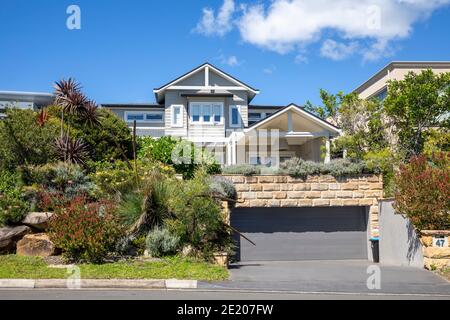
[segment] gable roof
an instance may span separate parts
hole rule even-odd
[[[270,116],[250,126],[246,129],[247,131],[254,130],[267,123],[271,121],[281,115],[291,110],[293,110],[305,116],[311,120],[319,125],[328,129],[328,130],[341,135],[341,129],[327,121],[319,117],[299,106],[293,103],[292,103],[287,106],[281,109],[274,113]]]
[[[222,70],[211,64],[207,62],[195,68],[190,71],[158,88],[155,88],[154,91],[161,91],[175,84],[207,67],[208,67],[220,75],[245,88],[255,93],[259,93],[259,90],[254,88],[239,80]]]
[[[237,79],[224,71],[209,63],[205,63],[201,65],[182,75],[174,80],[171,81],[158,88],[155,88],[154,91],[157,101],[161,101],[159,97],[166,89],[174,85],[191,76],[196,73],[201,71],[208,67],[208,68],[224,78],[249,91],[254,95],[259,94],[260,91]]]

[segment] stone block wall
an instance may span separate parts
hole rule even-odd
[[[230,180],[235,184],[238,195],[239,202],[235,207],[271,207],[275,208],[292,207],[327,207],[360,206],[369,208],[372,235],[377,237],[379,233],[378,216],[379,211],[378,200],[383,197],[383,182],[382,177],[375,175],[362,175],[357,177],[341,178],[325,175],[311,176],[306,179],[295,178],[287,176],[258,176],[224,175],[224,177]]]
[[[423,251],[425,268],[429,270],[448,268],[450,268],[450,231],[421,231],[421,240],[423,247]],[[448,245],[447,247],[437,247],[433,246],[433,236],[439,236],[446,237]]]

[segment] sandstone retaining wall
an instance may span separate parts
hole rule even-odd
[[[377,237],[379,233],[379,211],[378,200],[383,197],[383,182],[382,177],[375,175],[362,175],[357,177],[341,178],[326,175],[316,176],[311,176],[306,179],[295,178],[287,176],[258,176],[224,175],[224,177],[230,180],[235,184],[238,195],[238,200],[237,207],[271,207],[275,208],[290,207],[331,207],[356,206],[367,207],[369,211],[372,235]]]

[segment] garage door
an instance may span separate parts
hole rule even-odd
[[[368,259],[367,236],[367,216],[366,209],[361,207],[343,207],[341,208],[249,208],[235,209],[232,214],[231,219],[232,226],[256,244],[256,247],[235,233],[235,239],[237,246],[237,260],[242,261],[285,261],[308,260],[333,260]]]

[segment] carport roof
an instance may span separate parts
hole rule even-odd
[[[270,116],[260,121],[255,123],[247,128],[248,131],[254,130],[278,117],[283,114],[290,110],[294,110],[300,113],[305,115],[309,118],[314,122],[328,129],[329,130],[338,134],[341,134],[341,130],[340,128],[321,118],[308,111],[304,108],[292,103],[274,113]]]

